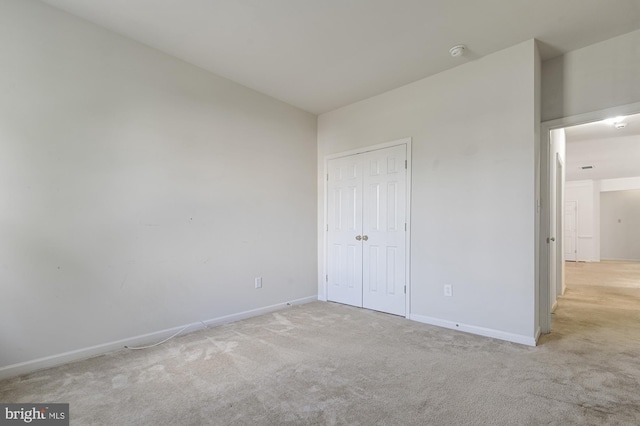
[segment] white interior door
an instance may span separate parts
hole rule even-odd
[[[406,178],[406,145],[401,145],[328,161],[328,281],[327,296],[328,300],[405,316],[406,298],[405,294],[406,276]]]
[[[364,154],[363,262],[363,307],[399,315],[405,315],[405,243],[406,233],[405,229],[406,211],[406,171],[405,167],[406,153],[405,145],[371,152]]]
[[[363,178],[362,174],[363,164],[360,156],[355,155],[331,160],[328,163],[328,300],[334,301],[355,306],[362,307],[362,194]]]
[[[565,201],[564,206],[564,256],[566,261],[577,261],[577,201]]]

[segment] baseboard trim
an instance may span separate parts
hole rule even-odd
[[[164,339],[184,328],[184,334],[204,329],[203,322],[207,327],[225,324],[281,310],[289,306],[303,304],[318,301],[318,296],[312,296],[281,303],[202,321],[183,325],[107,343],[54,355],[6,366],[0,368],[0,380],[25,375],[40,370],[57,366],[71,362],[78,361],[122,349],[126,346],[140,346]]]
[[[536,330],[535,337],[535,344],[536,346],[538,342],[541,335],[541,328],[538,326]]]
[[[558,304],[557,300],[556,299],[551,307],[551,308],[550,312],[554,313],[557,308]]]
[[[440,327],[456,330],[478,335],[525,345],[530,346],[536,346],[536,339],[533,335],[532,337],[476,326],[420,315],[416,314],[411,314],[409,319],[419,322]]]
[[[629,262],[636,263],[640,262],[640,259],[631,259],[613,258],[601,258],[601,261],[605,261],[622,262]]]

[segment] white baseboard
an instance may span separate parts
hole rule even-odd
[[[602,258],[601,261],[605,261],[624,262],[633,262],[635,263],[640,262],[640,259],[631,259],[613,258]]]
[[[43,369],[57,366],[71,362],[85,359],[113,351],[122,349],[126,346],[138,346],[165,339],[184,328],[185,334],[206,328],[201,322],[197,322],[124,339],[41,358],[11,365],[0,368],[0,380],[30,373]],[[284,309],[288,306],[309,303],[318,300],[317,295],[303,298],[224,316],[202,321],[207,327],[219,325],[237,321]]]
[[[530,346],[536,346],[536,338],[533,336],[528,336],[505,332],[503,331],[465,324],[416,314],[411,314],[409,319],[423,323],[450,329],[457,330],[483,336]]]
[[[536,330],[535,337],[535,339],[534,339],[537,346],[537,343],[541,335],[541,328],[538,326]]]

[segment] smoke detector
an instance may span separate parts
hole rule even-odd
[[[453,57],[458,57],[463,55],[465,51],[466,47],[465,45],[456,45],[449,50],[450,55]]]

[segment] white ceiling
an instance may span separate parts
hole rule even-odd
[[[624,129],[616,129],[612,124],[601,121],[565,128],[566,140],[566,177],[567,181],[593,179],[609,179],[640,176],[640,114],[624,117],[623,122],[628,123]],[[582,171],[581,166],[590,166],[595,168]]]
[[[41,0],[47,3],[220,75],[313,113],[322,113],[406,84],[533,38],[540,40],[544,59],[640,28],[640,0]],[[465,57],[451,58],[448,49],[458,43],[465,43],[469,49]]]

